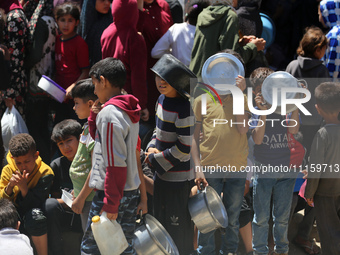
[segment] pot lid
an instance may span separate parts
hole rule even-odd
[[[261,90],[264,100],[270,104],[272,104],[273,100],[273,88],[277,88],[276,98],[277,96],[277,105],[281,107],[281,88],[297,88],[299,87],[297,79],[287,72],[282,71],[278,71],[269,75],[263,82]],[[288,92],[290,93],[286,93],[286,98],[289,99],[293,99],[297,93],[293,92]]]
[[[219,95],[224,95],[232,93],[224,87],[227,85],[236,85],[236,81],[235,78],[239,75],[244,77],[245,73],[243,65],[239,59],[233,55],[228,53],[217,53],[206,60],[203,66],[202,71],[202,78],[205,83],[211,86],[216,90]]]

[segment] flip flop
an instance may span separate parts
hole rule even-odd
[[[314,241],[306,240],[304,240],[304,243],[300,242],[297,241],[297,239],[296,237],[293,241],[294,244],[304,250],[307,254],[312,255],[320,254],[321,249],[320,247],[316,245]]]

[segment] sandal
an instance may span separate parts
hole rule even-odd
[[[303,239],[298,236],[293,241],[294,244],[304,250],[307,254],[311,255],[315,255],[320,253],[321,249],[318,245],[316,245],[314,241],[306,240]]]

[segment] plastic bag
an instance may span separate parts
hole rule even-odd
[[[23,119],[20,114],[14,106],[12,106],[12,109],[7,108],[1,120],[2,135],[4,148],[6,153],[8,152],[8,147],[10,139],[14,136],[21,133],[28,133],[28,130],[26,125]]]

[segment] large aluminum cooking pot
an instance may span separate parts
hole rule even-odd
[[[179,252],[174,242],[171,237],[159,221],[152,216],[147,214],[142,220],[143,224],[135,230],[134,237],[134,248],[138,255],[179,255]]]
[[[269,75],[263,82],[261,90],[265,103],[272,105],[273,101],[273,97],[277,97],[277,107],[274,113],[281,114],[281,88],[303,88],[302,83],[306,89],[308,86],[306,80],[298,80],[293,76],[287,72],[282,71],[278,71]],[[303,93],[294,92],[286,93],[286,99],[296,99],[305,97]],[[289,113],[298,108],[295,104],[288,104],[286,108],[286,112]],[[273,88],[277,89],[276,96],[273,92]]]
[[[194,196],[189,199],[188,204],[189,211],[191,215],[193,221],[197,227],[199,231],[205,234],[213,230],[220,228],[226,228],[228,224],[228,219],[226,210],[219,195],[217,193],[211,186],[207,186],[203,191]]]

